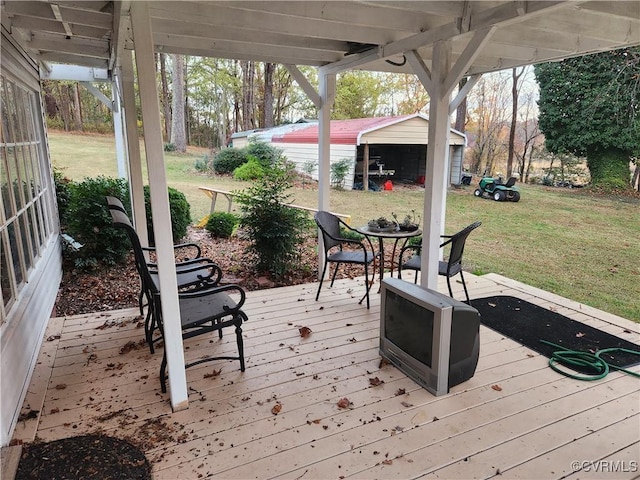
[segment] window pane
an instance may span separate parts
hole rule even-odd
[[[41,240],[42,245],[48,237],[49,233],[46,223],[44,221],[43,212],[41,204],[42,200],[43,201],[42,197],[39,197],[34,204],[37,225],[40,232]]]
[[[19,166],[19,173],[21,181],[23,188],[23,196],[25,205],[29,203],[33,199],[31,184],[31,155],[29,146],[25,144],[21,149],[23,156],[22,161],[18,162]]]
[[[12,302],[14,296],[11,281],[6,245],[4,235],[0,239],[0,284],[2,292],[2,299],[4,305],[7,309]]]
[[[40,163],[38,160],[38,149],[37,145],[32,145],[31,148],[32,167],[33,171],[34,192],[36,195],[43,191],[44,186],[42,184],[42,176],[40,170]]]
[[[9,219],[12,215],[12,211],[10,201],[10,186],[9,177],[7,169],[7,149],[0,146],[0,186],[3,206],[4,206],[5,217]]]
[[[38,255],[39,251],[40,241],[40,233],[38,224],[36,218],[35,206],[32,204],[28,209],[26,213],[26,219],[29,226],[30,235],[31,241],[31,250],[34,258]]]
[[[10,113],[12,100],[9,95],[10,87],[9,89],[10,83],[3,80],[2,91],[2,102],[0,102],[0,105],[2,109],[2,122],[3,138],[5,143],[9,143],[13,142],[13,136],[11,127],[10,122],[11,120]]]
[[[6,150],[7,154],[8,180],[9,185],[8,192],[8,198],[9,208],[5,210],[6,214],[6,218],[8,219],[14,216],[16,212],[14,209],[14,204],[10,200],[14,197],[17,192],[18,181],[17,176],[16,158],[15,147],[8,147]]]
[[[31,268],[33,256],[30,249],[29,240],[31,234],[28,221],[27,222],[28,216],[26,212],[19,216],[19,223],[21,231],[22,247],[23,247],[25,268],[27,272]]]
[[[22,268],[21,268],[17,234],[14,221],[7,226],[7,230],[9,239],[9,248],[8,255],[12,258],[15,277],[17,284],[21,284],[24,278],[22,272]]]

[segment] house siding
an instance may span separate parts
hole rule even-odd
[[[47,224],[42,229],[43,234],[26,271],[26,276],[16,285],[15,298],[2,309],[2,323],[0,327],[0,373],[1,377],[0,406],[0,429],[2,446],[7,445],[11,439],[34,367],[46,327],[53,308],[62,274],[61,251],[58,233],[59,229],[55,199],[39,85],[38,71],[33,62],[29,59],[3,34],[2,39],[1,71],[4,78],[35,94],[36,101],[30,102],[32,113],[23,118],[33,118],[35,131],[39,139],[39,146],[30,147],[32,152],[37,152],[41,170],[44,192],[37,202]],[[9,243],[0,243],[0,248],[4,248]],[[15,258],[15,252],[11,251],[11,259]],[[1,221],[6,221],[3,215]],[[33,409],[39,408],[34,404]]]

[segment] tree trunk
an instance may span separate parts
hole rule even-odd
[[[160,53],[159,55],[160,71],[162,94],[162,102],[164,117],[164,136],[168,141],[171,137],[171,121],[172,123],[171,107],[166,68],[166,54]]]
[[[467,104],[467,100],[466,96],[462,101],[457,108],[456,112],[455,129],[463,134],[465,131],[466,122]],[[467,82],[469,80],[465,77],[460,80],[458,87],[461,90]]]
[[[59,110],[56,98],[52,91],[52,81],[44,81],[42,82],[44,94],[45,107],[47,115],[50,119],[54,119],[58,114]]]
[[[273,89],[273,77],[275,66],[273,63],[265,63],[264,68],[264,128],[270,128],[274,126],[274,112]]]
[[[67,86],[62,84],[62,82],[56,82],[58,92],[58,96],[60,100],[59,109],[62,118],[65,132],[70,130],[69,105],[69,98],[67,92]]]
[[[172,116],[171,143],[175,146],[177,151],[182,153],[186,152],[185,110],[184,75],[184,57],[181,55],[172,54],[173,71],[172,78],[172,88],[173,92],[172,103]]]
[[[242,91],[242,123],[244,131],[256,128],[254,114],[255,108],[254,85],[255,80],[254,61],[242,61],[241,64],[243,74]]]
[[[80,86],[77,82],[72,86],[74,95],[73,100],[73,110],[74,126],[74,130],[79,131],[83,131],[83,126],[81,105],[80,98],[80,91],[79,93]]]
[[[512,111],[509,138],[507,165],[507,179],[509,179],[512,175],[515,145],[515,135],[517,122],[518,102],[518,95],[519,91],[518,86],[518,82],[525,69],[523,67],[519,73],[517,73],[517,69],[513,67],[512,72]]]

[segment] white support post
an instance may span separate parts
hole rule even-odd
[[[331,111],[335,98],[336,74],[326,74],[321,67],[319,70],[319,85],[321,104],[319,111],[319,134],[318,138],[319,142],[318,187],[318,210],[330,211],[330,206],[329,196],[330,192],[330,121]],[[324,253],[323,249],[318,249],[319,255],[319,265],[324,265]],[[319,233],[319,244],[321,245],[322,239]],[[321,275],[321,268],[318,268],[319,276]]]
[[[446,171],[448,149],[447,140],[449,127],[449,96],[445,93],[444,85],[447,74],[450,70],[451,44],[448,40],[434,43],[431,73],[431,83],[429,121],[424,206],[424,221],[421,262],[421,285],[437,291],[440,235],[444,224],[443,212],[446,201],[446,193],[445,182],[441,179],[449,177]]]
[[[171,221],[165,167],[161,123],[155,72],[154,47],[148,2],[131,2],[131,19],[134,41],[137,70],[145,136],[144,136],[150,187],[152,214],[157,235],[155,235],[160,287],[162,294],[162,314],[164,322],[164,338],[170,384],[171,405],[174,410],[180,410],[188,407],[188,397],[176,274],[172,238]]]
[[[137,122],[132,54],[130,50],[124,50],[122,56],[121,76],[118,78],[121,84],[125,119],[126,140],[128,152],[129,182],[134,224],[137,233],[143,246],[148,246],[148,236],[143,185],[144,187]]]
[[[116,153],[118,176],[120,178],[126,178],[127,176],[125,147],[123,123],[123,110],[121,107],[120,93],[116,81],[111,82],[112,90],[113,106],[112,111],[114,126]]]

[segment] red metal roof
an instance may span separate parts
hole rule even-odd
[[[343,120],[332,120],[330,127],[331,132],[330,139],[330,144],[345,144],[356,145],[359,133],[384,127],[415,116],[417,115],[406,115],[404,116],[392,116],[368,118]],[[318,144],[318,132],[319,126],[316,124],[304,129],[286,133],[272,137],[272,142],[289,143],[307,143]]]

